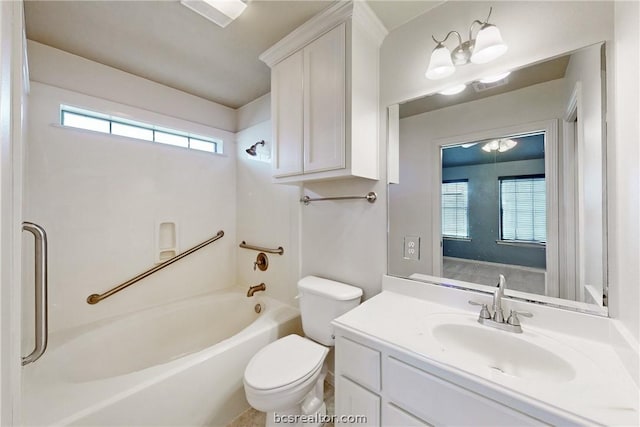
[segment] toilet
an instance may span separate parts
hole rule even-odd
[[[332,320],[359,305],[363,290],[353,286],[313,276],[306,276],[298,282],[301,318],[305,338],[298,335],[288,335],[266,346],[253,356],[248,364],[244,374],[244,386],[247,400],[253,408],[267,413],[266,425],[297,424],[303,415],[306,419],[305,426],[322,426],[321,418],[326,414],[326,406],[323,399],[324,381],[326,374],[325,359],[334,342]]]

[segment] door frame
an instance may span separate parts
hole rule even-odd
[[[539,132],[545,132],[545,175],[547,199],[547,231],[545,296],[559,297],[559,240],[558,233],[559,221],[558,208],[559,204],[558,195],[558,119],[545,120],[492,129],[480,130],[461,135],[435,139],[433,146],[433,158],[439,160],[438,167],[432,168],[432,180],[433,184],[431,201],[432,209],[432,233],[433,275],[441,278],[443,269],[442,260],[443,242],[441,230],[441,208],[442,156],[441,151],[442,147],[480,141],[500,136],[517,135]]]

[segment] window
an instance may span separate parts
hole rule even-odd
[[[455,181],[446,181],[442,183],[442,236],[448,238],[469,239],[468,214],[468,180],[457,180]]]
[[[499,178],[500,185],[501,229],[501,239],[517,241],[542,243],[546,243],[546,191],[544,174],[534,176],[512,177]]]
[[[222,153],[222,141],[216,139],[151,125],[111,116],[104,114],[61,105],[61,125],[66,126],[142,140],[170,145],[196,150],[217,153]]]

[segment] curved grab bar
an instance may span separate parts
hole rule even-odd
[[[21,230],[28,231],[34,235],[35,239],[35,348],[30,354],[22,358],[22,364],[23,366],[36,361],[43,355],[47,347],[48,339],[48,303],[47,290],[48,286],[47,269],[47,238],[45,230],[40,226],[34,223],[28,222],[23,222]]]

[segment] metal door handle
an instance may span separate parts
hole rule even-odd
[[[22,358],[22,366],[26,365],[39,359],[46,350],[48,338],[48,313],[47,290],[48,286],[47,275],[47,238],[45,230],[40,226],[34,223],[28,222],[23,222],[22,229],[33,234],[35,238],[35,349],[27,356]]]

